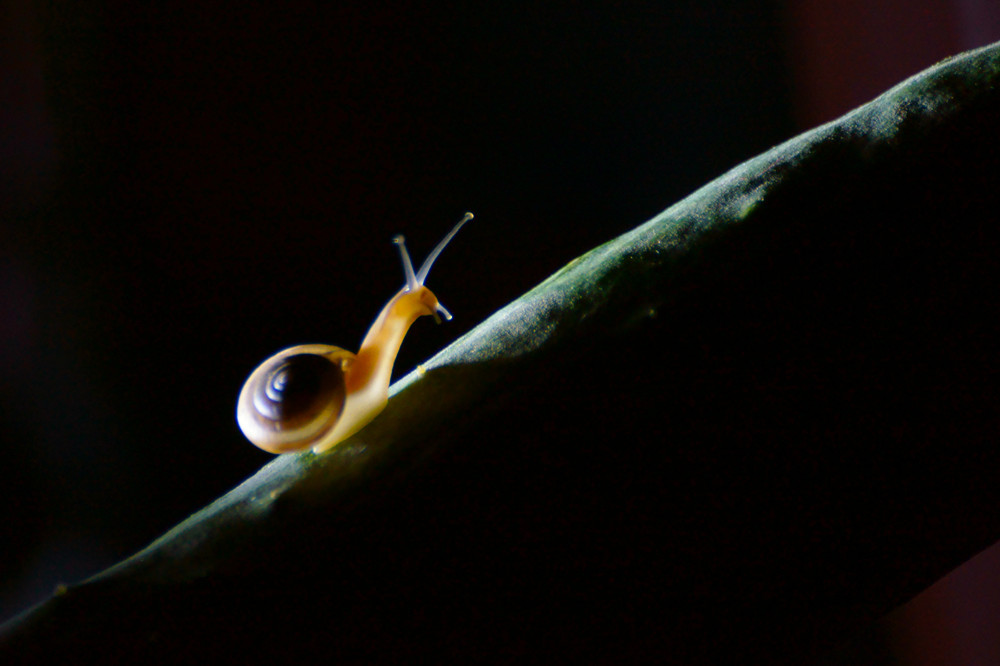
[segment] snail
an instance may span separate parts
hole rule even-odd
[[[393,239],[399,250],[407,283],[384,307],[368,331],[357,354],[338,347],[319,344],[298,345],[282,350],[265,361],[252,372],[242,387],[237,406],[237,421],[244,435],[259,448],[272,453],[300,451],[310,447],[318,454],[326,451],[363,428],[383,410],[388,400],[388,388],[395,359],[408,328],[421,316],[431,315],[439,322],[452,316],[424,284],[431,267],[443,249],[466,222],[474,217],[467,212],[433,250],[415,274],[402,235]]]

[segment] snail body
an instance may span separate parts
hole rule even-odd
[[[394,362],[403,340],[411,325],[422,316],[451,319],[451,315],[423,283],[435,259],[463,225],[474,216],[468,212],[429,254],[418,272],[414,271],[402,237],[393,239],[399,249],[407,283],[384,307],[367,333],[356,354],[338,347],[316,344],[297,345],[278,352],[255,369],[244,383],[237,404],[237,421],[245,436],[258,447],[272,453],[296,452],[311,447],[315,453],[322,453],[359,431],[383,410],[388,400],[388,389]]]

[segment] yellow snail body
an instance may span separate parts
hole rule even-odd
[[[277,353],[254,370],[244,384],[237,404],[237,421],[245,436],[259,448],[274,453],[301,451],[311,446],[316,454],[328,450],[361,429],[377,416],[386,406],[393,364],[409,327],[421,316],[451,319],[451,315],[423,283],[435,259],[458,231],[473,215],[467,212],[430,254],[416,274],[401,235],[393,239],[399,249],[407,283],[385,306],[367,333],[357,354],[329,345],[311,344],[294,346]]]

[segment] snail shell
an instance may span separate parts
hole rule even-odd
[[[346,398],[345,371],[354,360],[354,354],[339,347],[315,344],[293,346],[279,352],[260,365],[250,376],[244,385],[238,401],[237,420],[244,434],[259,447],[273,453],[282,453],[303,448],[318,440],[335,426],[343,411]]]

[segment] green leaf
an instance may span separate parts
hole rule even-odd
[[[669,655],[690,638],[680,634],[696,617],[747,604],[728,632],[735,644],[810,650],[883,613],[1000,535],[997,520],[921,533],[896,504],[914,502],[943,521],[992,493],[974,471],[955,463],[963,488],[944,483],[949,514],[921,502],[942,459],[935,437],[949,438],[961,459],[979,451],[974,435],[990,424],[996,366],[993,312],[998,137],[1000,45],[945,60],[850,113],[743,163],[637,228],[577,258],[394,385],[388,408],[372,424],[327,454],[285,455],[127,560],[47,601],[4,626],[7,655],[42,655],[50,661],[96,650],[136,664],[181,659],[190,641],[213,644],[201,657],[316,655],[328,644],[332,655],[351,660],[437,652],[449,644],[465,659],[521,637],[531,654],[547,644],[597,646],[595,655],[617,654],[627,644]],[[602,510],[621,505],[621,520],[653,515],[650,533],[674,535],[667,560],[641,554],[653,548],[639,527],[615,528]],[[808,518],[853,526],[859,538],[816,546],[797,538]],[[572,409],[560,401],[559,385],[606,393],[614,409]],[[764,499],[747,498],[746,513],[721,490],[726,483],[740,488],[743,465]],[[976,384],[968,403],[956,398],[949,367],[967,370]],[[542,494],[536,473],[576,492],[566,504]],[[303,625],[318,593],[329,608],[279,646],[274,636]],[[859,503],[899,528],[892,536],[858,519]],[[771,632],[739,631],[739,621],[772,612]],[[536,499],[546,518],[511,519],[503,508],[531,506]],[[460,500],[498,511],[471,525]],[[438,500],[438,487],[458,465],[461,488]],[[757,574],[779,591],[754,597],[744,586]],[[473,592],[452,598],[442,591],[455,573]],[[909,463],[880,457],[889,443],[906,445]],[[952,535],[931,555],[921,551],[927,534]],[[553,570],[573,572],[573,584],[539,583]],[[503,425],[521,419],[531,424],[522,441]],[[898,559],[878,560],[892,550],[913,553],[902,570]],[[654,479],[672,469],[697,470],[691,477]],[[587,613],[598,613],[610,634],[596,633]],[[649,513],[646,506],[670,503],[680,513]],[[767,496],[768,488],[795,488],[794,497]],[[495,450],[494,429],[504,432],[510,447]],[[632,395],[661,396],[631,410]],[[494,535],[492,525],[515,526],[516,535]],[[655,449],[671,457],[647,471]],[[950,377],[939,395],[927,378]],[[941,420],[927,421],[931,404],[944,411]],[[481,578],[501,579],[509,598]],[[799,565],[782,584],[777,568]],[[574,584],[588,592],[574,609]],[[739,554],[726,555],[729,541],[742,544]],[[683,362],[697,356],[705,372]],[[608,581],[600,597],[591,581]],[[964,298],[984,304],[978,315]]]

